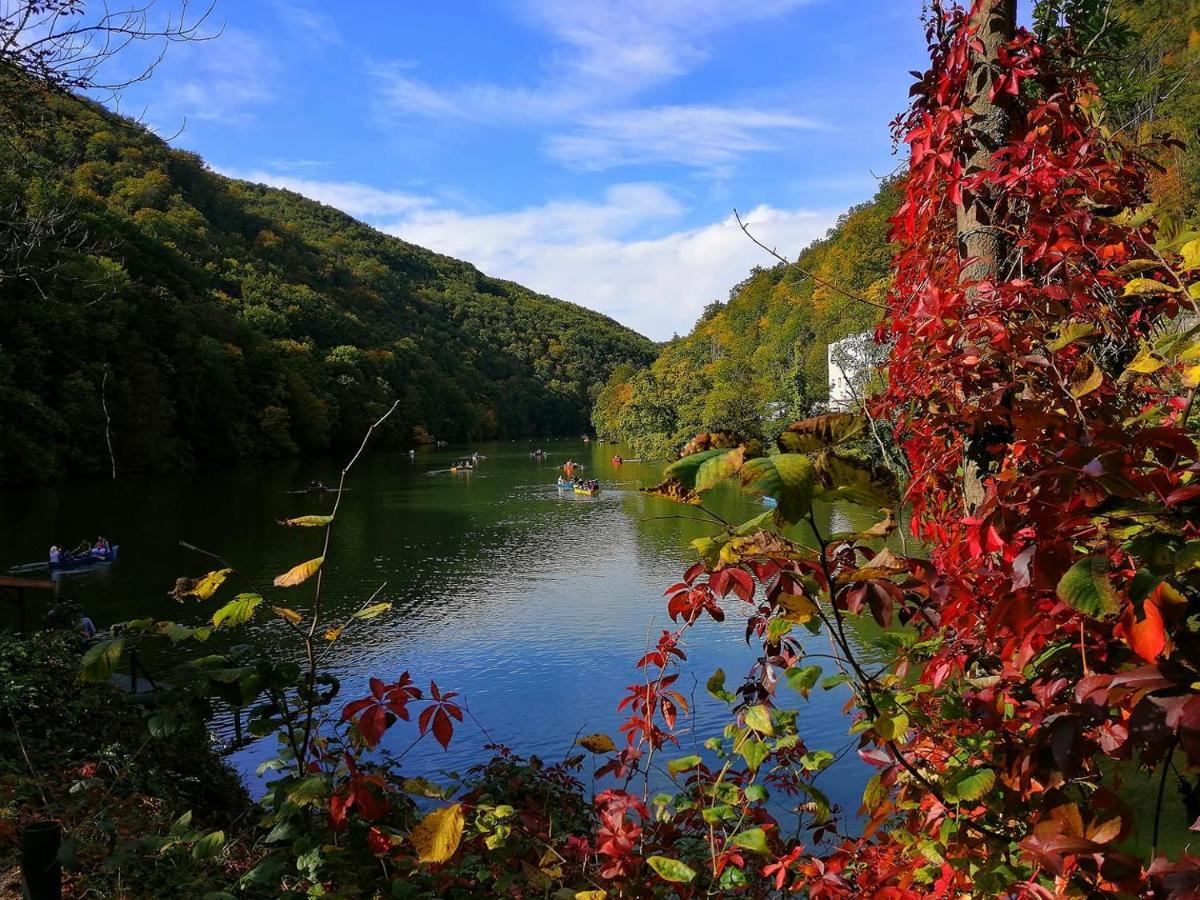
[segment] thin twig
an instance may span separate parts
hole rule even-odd
[[[886,306],[867,299],[852,293],[834,284],[819,277],[812,272],[801,267],[798,261],[792,261],[778,253],[775,248],[769,247],[753,235],[750,231],[747,223],[743,221],[736,207],[734,211],[735,218],[743,232],[757,245],[785,265],[794,268],[802,274],[819,284],[853,301],[886,311]]]

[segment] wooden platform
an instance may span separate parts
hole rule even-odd
[[[55,581],[47,579],[35,579],[4,575],[0,575],[0,597],[17,605],[18,631],[24,633],[27,629],[27,619],[25,603],[25,592],[29,590],[45,590],[54,592],[58,586]]]

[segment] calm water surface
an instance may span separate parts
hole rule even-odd
[[[389,680],[408,669],[423,686],[433,677],[443,689],[460,690],[472,713],[447,752],[427,738],[405,757],[414,774],[463,769],[485,755],[481,745],[494,740],[553,761],[569,753],[575,734],[603,731],[618,739],[615,705],[636,677],[634,662],[667,626],[663,591],[696,559],[687,542],[714,530],[701,522],[677,518],[697,512],[639,494],[637,488],[657,482],[662,463],[611,464],[612,446],[552,440],[545,462],[530,459],[528,443],[477,445],[486,458],[468,475],[446,471],[464,448],[406,454],[366,454],[352,474],[338,520],[325,579],[329,613],[345,616],[382,583],[394,609],[337,644],[329,665],[342,682],[341,701],[363,695],[370,674]],[[166,595],[178,576],[204,574],[209,561],[179,546],[180,540],[217,552],[239,570],[238,590],[270,585],[273,576],[320,553],[321,530],[279,528],[276,519],[328,511],[332,496],[289,493],[317,478],[334,484],[339,461],[311,460],[268,465],[196,470],[168,476],[86,481],[0,492],[0,567],[43,558],[50,543],[71,544],[102,533],[121,546],[120,560],[107,572],[66,576],[61,593],[81,602],[99,626],[147,615],[200,625],[231,591],[228,587],[206,604],[178,605]],[[725,706],[707,695],[702,685],[715,668],[724,667],[731,688],[754,661],[735,600],[723,625],[704,620],[687,637],[688,659],[678,686],[696,702],[681,739],[681,753],[691,752],[725,723]],[[839,749],[847,743],[844,687],[800,703],[802,733],[811,749]],[[817,783],[852,814],[870,772],[851,751]],[[598,498],[557,491],[555,469],[570,456],[605,486]],[[281,622],[262,616],[239,637],[283,655],[296,654]],[[728,519],[741,522],[763,508],[733,492],[715,495],[712,505]],[[275,748],[264,741],[234,753],[230,761],[249,778]],[[305,609],[309,587],[263,590],[269,602]],[[152,670],[165,675],[178,661],[167,644],[151,654]],[[408,746],[414,734],[400,722],[388,736],[396,750]],[[823,517],[846,518],[847,510],[826,510]],[[826,638],[815,637],[813,650],[827,650]]]

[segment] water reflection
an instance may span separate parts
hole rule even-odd
[[[661,465],[636,462],[611,465],[612,446],[556,442],[543,462],[529,458],[526,444],[473,446],[487,457],[470,474],[445,471],[464,449],[363,457],[344,498],[326,577],[328,610],[345,616],[383,582],[395,609],[335,648],[329,659],[347,700],[365,692],[368,675],[391,679],[403,671],[462,692],[472,713],[447,753],[431,740],[421,742],[405,759],[416,773],[460,770],[481,758],[483,744],[495,740],[551,760],[566,754],[579,731],[617,734],[615,705],[635,675],[633,664],[668,622],[661,592],[694,560],[688,542],[713,530],[691,511],[639,494],[637,488],[658,480]],[[267,589],[274,575],[321,552],[317,529],[280,529],[276,519],[328,511],[329,495],[288,493],[314,480],[335,481],[336,461],[306,460],[275,465],[199,470],[172,476],[84,482],[6,491],[0,498],[6,564],[41,558],[51,543],[72,543],[81,535],[105,534],[121,544],[121,560],[109,573],[69,578],[61,588],[102,624],[140,616],[170,617],[195,625],[211,615],[213,603],[182,608],[166,596],[176,577],[205,572],[207,561],[177,546],[181,539],[220,553],[247,583]],[[725,626],[703,621],[689,634],[682,690],[695,704],[681,738],[682,752],[691,752],[724,725],[725,707],[704,693],[703,683],[717,666],[726,669],[731,683],[754,662],[734,600]],[[847,742],[843,687],[802,704],[801,727],[811,748],[837,749]],[[821,779],[833,799],[854,811],[869,773],[851,752]],[[594,498],[555,489],[556,466],[570,457],[586,463],[585,476],[600,478],[604,491]],[[262,618],[239,636],[282,657],[297,653],[280,624]],[[762,509],[731,491],[717,491],[710,502],[714,511],[734,522]],[[259,743],[235,753],[231,762],[249,776],[276,748]],[[262,590],[271,602],[303,609],[309,588]],[[153,669],[169,670],[179,658],[166,644],[147,656]],[[818,510],[822,527],[841,530],[850,510]],[[395,747],[407,746],[412,734],[396,733]],[[219,649],[231,638],[216,634],[209,647]],[[825,650],[824,638],[811,638],[814,651]]]

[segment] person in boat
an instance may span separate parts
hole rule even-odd
[[[107,556],[108,552],[108,543],[103,536],[99,536],[90,551],[90,555],[94,557],[101,558]]]
[[[91,547],[91,543],[87,539],[83,539],[68,555],[69,558],[74,558],[85,557],[89,555]]]
[[[57,545],[52,545],[49,551],[49,562],[52,566],[60,564],[62,557],[62,552]]]

